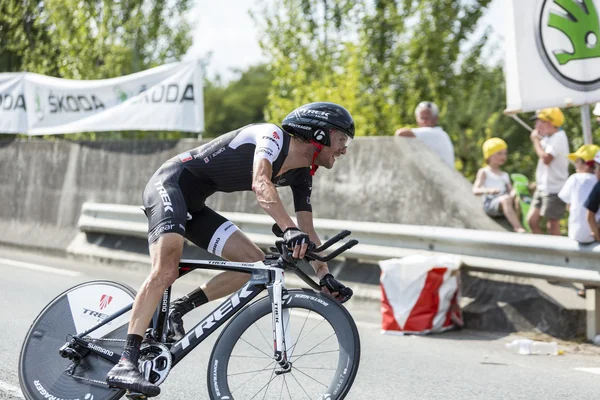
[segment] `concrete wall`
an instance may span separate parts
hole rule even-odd
[[[141,204],[141,195],[148,178],[167,159],[200,143],[194,140],[174,142],[145,141],[83,142],[28,140],[24,141],[0,141],[0,225],[0,242],[64,249],[76,233],[76,225],[82,203],[86,201],[128,204]],[[360,138],[354,141],[346,156],[339,159],[332,170],[320,169],[315,177],[312,201],[315,217],[367,221],[496,230],[501,228],[482,212],[481,202],[471,194],[471,185],[464,177],[444,165],[436,156],[415,139],[391,138]],[[231,194],[216,194],[207,203],[216,210],[262,213],[252,192]],[[293,211],[289,188],[283,188],[279,190],[287,205],[288,210]]]

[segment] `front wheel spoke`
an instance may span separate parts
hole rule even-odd
[[[282,381],[280,392],[279,399],[282,399],[282,397],[285,381],[285,376],[284,374]]]
[[[247,380],[239,386],[234,390],[233,389],[232,394],[244,386],[262,372],[266,371],[270,366],[276,362],[273,361],[271,362],[261,370]],[[240,375],[243,373],[237,373],[239,374],[234,374],[236,375]],[[228,378],[233,375],[228,374]]]
[[[329,339],[333,336],[335,335],[335,330],[331,335],[326,338],[310,349],[303,355],[299,357],[295,360],[296,362],[300,359],[305,355],[310,353],[310,351],[311,351]]]
[[[244,372],[229,374],[227,375],[230,377],[237,376],[254,373],[258,373],[266,371],[270,368],[267,367],[260,370],[255,370]],[[270,364],[269,365],[270,367]]]
[[[303,339],[311,333],[325,321],[325,319],[322,319],[319,323],[308,332],[296,341],[293,346],[292,345],[290,349],[288,349],[288,352],[294,349],[300,342]]]
[[[287,383],[286,377],[284,374],[284,381],[286,389],[288,393],[289,398],[292,399],[292,397],[290,392],[289,387]]]
[[[259,359],[266,358],[271,359],[274,357],[270,356],[262,356],[240,355],[231,355],[230,358],[261,358]]]
[[[313,367],[304,367],[304,366],[300,369],[307,370],[305,369],[318,370],[335,371],[338,369],[336,368],[331,368]],[[299,367],[294,366],[294,368],[298,369]]]
[[[312,380],[318,383],[326,388],[329,386],[321,382],[304,372],[300,369],[296,367],[296,368],[293,369],[298,372],[299,372]]]
[[[298,343],[300,339],[300,338],[310,314],[310,313],[311,312],[307,313],[305,319],[299,332],[298,335],[297,339],[294,344],[289,350],[288,348],[288,352],[290,355],[290,359],[293,355],[293,350],[297,342]],[[291,314],[292,314],[290,310],[290,322],[291,320]],[[289,320],[288,323],[289,325]]]
[[[253,325],[254,325],[264,339],[267,344],[267,347],[271,348],[271,345],[268,340],[265,336],[263,332],[262,331],[255,322]]]
[[[263,396],[263,400],[266,398],[266,393],[267,395],[268,391],[270,384],[273,380],[273,376],[275,372],[275,368],[274,368],[271,375],[269,382],[267,383],[267,387]]]
[[[245,339],[242,337],[240,337],[240,339],[258,351],[263,354],[267,357],[271,359],[273,358],[273,357],[269,355],[257,347],[250,343]]]
[[[290,373],[293,378],[303,391],[309,399],[311,398],[310,396],[294,375],[294,373],[292,372]],[[290,397],[291,399],[291,396]]]
[[[295,362],[299,360],[301,357],[306,356],[322,354],[331,353],[339,353],[339,349],[335,350],[332,350],[308,353],[309,352],[296,356],[299,357],[294,360],[289,360]]]
[[[273,377],[275,368],[274,368],[270,378],[268,382],[260,389],[258,391],[254,396],[250,398],[250,400],[254,399],[263,389],[267,388],[266,390],[267,390],[268,391],[268,387],[273,380],[274,379],[276,379]],[[266,391],[265,392],[265,397],[266,395]]]

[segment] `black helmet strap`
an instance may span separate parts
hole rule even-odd
[[[321,151],[323,149],[324,145],[312,140],[310,140],[310,144],[311,142],[315,148],[312,159],[311,171],[310,172],[311,176],[314,176],[318,167],[315,163],[315,161],[318,155]]]

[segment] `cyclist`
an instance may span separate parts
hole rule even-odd
[[[283,239],[295,258],[304,258],[310,240],[319,246],[321,242],[314,230],[311,203],[312,177],[319,166],[331,169],[337,158],[345,154],[354,136],[355,128],[353,119],[346,109],[334,103],[320,102],[303,105],[291,112],[282,122],[282,127],[267,123],[249,125],[220,136],[208,143],[174,157],[163,164],[148,182],[143,195],[143,200],[149,222],[148,238],[152,269],[139,291],[134,302],[126,343],[119,363],[109,371],[106,380],[109,386],[125,389],[150,396],[157,396],[161,389],[144,379],[138,369],[138,357],[143,336],[160,301],[164,292],[176,279],[185,238],[214,254],[230,261],[253,262],[264,260],[265,254],[231,222],[205,205],[205,200],[215,192],[254,191],[258,203],[274,220],[284,233]],[[235,292],[249,280],[249,274],[227,271],[214,277],[201,287],[173,303],[169,318],[171,340],[179,340],[185,334],[181,317],[196,307]],[[330,274],[326,263],[313,261],[312,266],[319,279],[324,292],[331,294],[344,303],[353,293]],[[291,186],[298,226],[293,221],[286,211],[277,192],[276,186]]]

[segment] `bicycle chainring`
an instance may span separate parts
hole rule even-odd
[[[172,367],[172,355],[167,346],[163,344],[151,342],[143,343],[140,349],[139,368],[145,378],[153,384],[160,385],[166,378]]]

